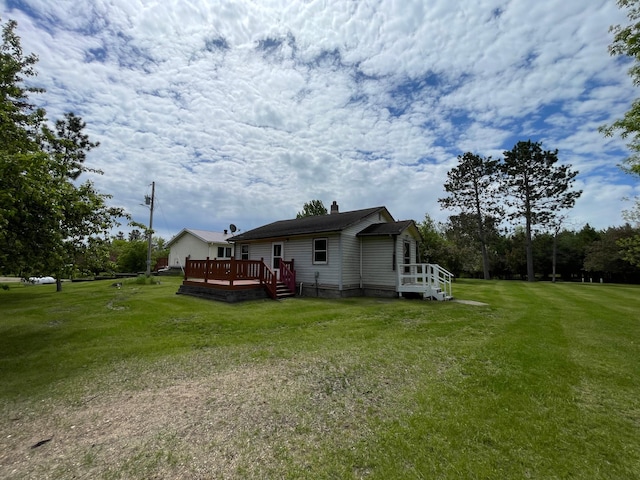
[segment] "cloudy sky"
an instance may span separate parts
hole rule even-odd
[[[52,121],[70,110],[85,119],[90,137],[102,145],[90,153],[88,165],[105,171],[103,176],[91,177],[101,192],[113,195],[112,204],[126,208],[138,222],[148,223],[149,210],[141,204],[153,180],[156,184],[155,230],[168,239],[185,227],[221,231],[234,222],[242,231],[296,215],[306,201],[319,198],[327,207],[336,199],[342,211],[385,205],[396,218],[422,220],[426,212],[439,222],[451,214],[438,207],[447,171],[457,164],[457,156],[467,151],[499,157],[519,140],[541,141],[546,149],[558,149],[560,161],[580,170],[576,187],[585,191],[568,218],[575,229],[587,222],[598,228],[622,224],[621,211],[630,205],[622,198],[640,194],[640,181],[621,172],[616,166],[627,154],[623,140],[603,137],[597,127],[622,116],[637,93],[627,74],[629,63],[608,54],[611,24],[626,23],[614,0],[273,0],[0,0],[0,18],[17,20],[24,50],[39,55],[37,84],[48,91],[33,100],[45,107]]]

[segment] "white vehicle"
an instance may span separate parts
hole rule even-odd
[[[43,277],[30,277],[27,279],[22,279],[23,284],[24,283],[35,284],[52,284],[56,283],[56,281],[53,277],[47,276]]]

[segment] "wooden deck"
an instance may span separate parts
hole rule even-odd
[[[228,302],[264,298],[280,299],[295,294],[295,272],[293,268],[294,261],[281,261],[278,276],[265,264],[263,258],[259,261],[229,259],[225,260],[212,260],[208,258],[204,260],[192,260],[187,258],[185,262],[185,271],[183,283],[177,293],[220,300]]]
[[[202,279],[190,279],[183,281],[177,293],[182,295],[186,295],[229,303],[233,303],[250,300],[266,299],[270,297],[263,284],[256,280],[237,280],[232,283],[225,280],[209,280],[206,282]]]
[[[186,280],[183,280],[183,285],[192,285],[207,288],[230,289],[241,289],[262,288],[260,280],[253,279],[241,280],[236,280],[232,282],[228,280],[222,280],[210,279],[206,281],[203,279],[190,279]]]

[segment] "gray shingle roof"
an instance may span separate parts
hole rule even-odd
[[[299,218],[274,222],[239,234],[229,239],[230,242],[236,242],[301,235],[306,235],[318,233],[338,232],[373,214],[383,211],[390,217],[391,217],[385,206],[371,208],[340,213]]]

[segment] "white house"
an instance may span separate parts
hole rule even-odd
[[[296,294],[330,297],[367,296],[398,296],[408,291],[442,299],[449,297],[451,292],[441,293],[439,279],[444,271],[438,267],[419,263],[418,255],[421,236],[414,220],[395,221],[385,206],[339,213],[338,204],[334,200],[330,214],[279,221],[241,233],[230,238],[235,247],[235,260],[262,261],[278,276],[281,262],[291,262],[295,271]]]
[[[228,259],[233,257],[234,253],[234,246],[227,241],[232,235],[226,230],[223,232],[215,232],[202,230],[190,229],[185,228],[171,239],[167,244],[170,250],[168,266],[174,268],[183,268],[186,258],[197,259],[203,259],[207,258],[216,259]]]

